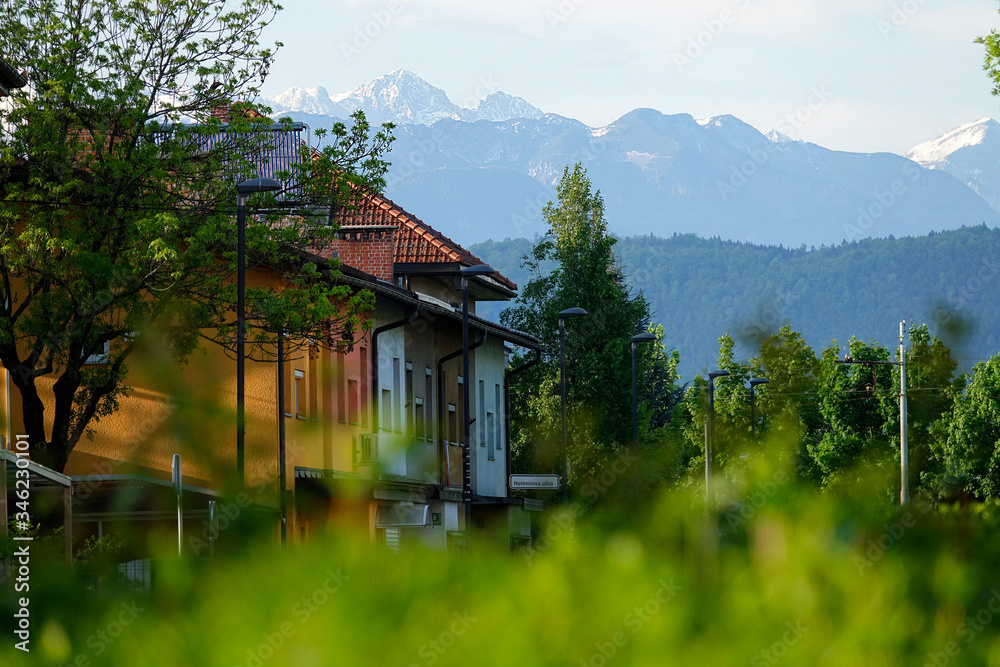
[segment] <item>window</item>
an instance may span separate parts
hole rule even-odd
[[[360,411],[359,396],[359,381],[351,379],[347,381],[348,417],[349,423],[354,424],[358,424]]]
[[[342,423],[346,422],[348,417],[347,412],[347,397],[348,393],[346,380],[345,367],[345,354],[337,352],[336,355],[336,383],[338,399],[338,420]]]
[[[392,365],[393,371],[392,396],[395,400],[392,401],[392,407],[393,411],[392,418],[392,422],[395,426],[396,432],[402,432],[402,425],[401,405],[402,401],[401,388],[401,372],[400,359],[394,356]]]
[[[365,347],[360,347],[360,366],[361,370],[360,383],[361,394],[360,399],[359,409],[362,426],[368,426],[368,397],[370,377],[369,374],[369,362],[368,349]]]
[[[457,429],[457,423],[458,425],[456,407],[454,404],[448,404],[448,428],[447,439],[452,444],[458,444]]]
[[[486,447],[487,443],[486,431],[485,408],[485,382],[481,379],[479,382],[478,404],[478,408],[477,412],[479,416],[477,432],[480,447]]]
[[[495,460],[495,438],[494,423],[495,421],[494,412],[487,412],[486,421],[487,431],[489,434],[489,442],[487,446],[488,452],[488,460]]]
[[[503,442],[502,419],[499,415],[500,415],[501,406],[503,405],[501,384],[495,384],[495,401],[494,408],[497,415],[496,422],[493,430],[495,431],[495,450],[503,450]]]
[[[419,439],[423,439],[427,437],[425,430],[426,420],[425,422],[424,401],[422,398],[414,398],[415,408],[415,416],[414,420],[415,428],[415,437]]]
[[[306,404],[307,398],[304,372],[300,370],[294,370],[293,397],[293,402],[295,417],[299,419],[306,419]]]
[[[308,363],[309,378],[308,381],[308,416],[312,419],[318,419],[319,413],[318,397],[319,395],[317,379],[318,380],[317,362],[319,355],[319,349],[314,341],[310,340]]]
[[[85,364],[106,364],[109,362],[110,354],[110,341],[104,341],[101,351],[90,355],[84,361]]]
[[[412,363],[406,362],[405,383],[404,409],[406,417],[407,428],[407,434],[412,437],[414,434],[414,424],[416,417],[416,410],[414,397],[413,374]]]
[[[426,402],[425,410],[429,411],[423,416],[428,422],[433,423],[430,418],[431,416],[429,412],[436,403],[433,399],[433,373],[431,368],[425,368],[425,391],[424,395]],[[434,437],[433,431],[425,425],[426,433],[425,437],[430,441],[433,441]]]
[[[379,418],[380,420],[379,428],[384,431],[392,431],[392,394],[390,390],[386,389],[382,389],[381,394],[381,402]]]

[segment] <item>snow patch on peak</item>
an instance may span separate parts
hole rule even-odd
[[[504,122],[509,120],[535,118],[541,117],[544,113],[539,109],[521,98],[497,91],[490,94],[484,99],[480,101],[475,109],[467,111],[466,116],[471,120],[483,120],[495,122]]]
[[[1000,128],[1000,124],[990,118],[983,118],[976,121],[965,124],[917,146],[904,154],[905,157],[926,166],[937,165],[962,148],[981,145],[985,142],[989,133],[995,135]]]
[[[311,88],[292,87],[279,95],[266,98],[275,105],[277,111],[286,110],[293,110],[308,113],[327,115],[334,115],[342,111],[323,86]]]
[[[775,143],[788,143],[796,141],[788,136],[776,130],[772,129],[764,133],[764,136],[769,140]]]

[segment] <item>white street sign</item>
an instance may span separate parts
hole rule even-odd
[[[528,490],[532,489],[539,490],[554,490],[560,488],[560,476],[553,474],[511,474],[509,480],[509,487],[513,489]]]

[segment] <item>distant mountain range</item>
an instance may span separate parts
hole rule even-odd
[[[885,153],[864,154],[833,151],[770,131],[765,134],[730,115],[698,120],[686,114],[667,115],[650,109],[634,110],[605,127],[592,128],[575,120],[543,112],[523,99],[496,91],[470,109],[453,104],[446,93],[406,70],[398,70],[346,93],[330,95],[324,88],[294,88],[268,100],[278,113],[323,128],[361,108],[374,121],[397,123],[387,195],[436,228],[465,244],[507,237],[532,237],[545,231],[540,209],[555,196],[555,185],[566,165],[581,161],[604,196],[611,230],[619,235],[682,233],[790,247],[831,245],[867,237],[912,236],[970,225],[1000,226],[1000,125],[988,118],[966,125],[917,147],[902,156]]]
[[[369,121],[375,124],[387,123],[429,125],[444,119],[472,122],[481,120],[497,122],[518,118],[533,118],[541,116],[543,112],[522,99],[498,91],[492,92],[473,109],[465,109],[453,103],[444,91],[431,85],[411,72],[399,69],[345,93],[332,95],[323,87],[308,88],[292,88],[267,100],[274,110],[291,114],[302,113],[346,119],[357,110],[364,111]]]

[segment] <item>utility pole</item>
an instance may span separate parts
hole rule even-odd
[[[901,479],[900,502],[902,506],[909,502],[908,468],[908,432],[907,409],[906,374],[906,352],[904,346],[904,335],[906,320],[900,322],[899,336],[900,346],[900,430]]]
[[[901,506],[909,503],[908,464],[908,433],[907,410],[906,375],[906,353],[904,343],[904,336],[906,321],[900,321],[899,338],[900,345],[899,347],[900,361],[852,360],[848,353],[843,361],[837,359],[835,363],[854,364],[869,366],[880,365],[896,365],[900,367],[900,392],[899,396],[900,414],[900,445],[901,467],[900,473],[901,477],[900,500]]]

